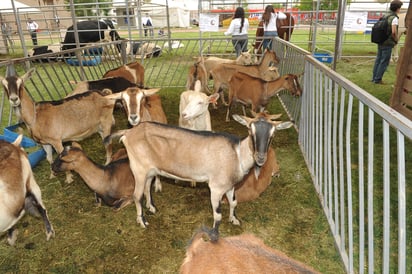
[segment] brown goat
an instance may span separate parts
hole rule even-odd
[[[266,81],[258,77],[253,77],[242,72],[235,72],[229,81],[229,99],[227,110],[226,121],[229,121],[230,110],[233,104],[237,102],[242,103],[243,106],[250,104],[252,111],[257,112],[263,111],[270,99],[282,90],[288,90],[294,96],[301,96],[302,92],[298,79],[298,75],[292,74],[287,74],[282,76],[277,79],[270,81]],[[243,111],[245,115],[245,111],[243,107]]]
[[[114,77],[122,77],[126,79],[130,82],[135,84],[140,87],[144,87],[144,76],[145,70],[143,66],[138,62],[136,61],[137,62],[132,62],[114,69],[112,69],[106,72],[103,76],[103,78]]]
[[[251,234],[244,234],[223,238],[219,238],[215,231],[204,228],[200,232],[196,233],[192,239],[190,245],[187,249],[185,258],[180,268],[180,274],[218,274],[257,273],[261,274],[284,273],[303,273],[308,274],[313,273],[319,273],[311,267],[289,257],[287,255],[264,244],[262,240]]]
[[[52,170],[57,173],[65,171],[74,171],[79,174],[90,189],[94,191],[96,195],[96,199],[99,204],[103,201],[107,205],[119,210],[133,202],[133,195],[135,184],[134,178],[130,168],[129,162],[125,148],[119,149],[113,156],[113,160],[108,164],[104,166],[98,164],[89,159],[78,143],[73,142],[71,146],[66,146],[63,151],[55,160],[52,165]],[[153,207],[150,197],[146,196],[147,208]],[[151,193],[146,191],[146,194]]]
[[[266,50],[264,54],[261,62],[257,65],[251,65],[247,66],[232,64],[221,64],[210,71],[210,74],[213,79],[214,83],[214,93],[220,92],[221,100],[224,105],[228,105],[223,95],[223,88],[229,88],[229,81],[235,73],[239,71],[251,76],[260,78],[266,80],[274,80],[279,78],[278,68],[274,66],[279,63],[279,61],[274,51]]]
[[[53,228],[48,218],[46,209],[42,202],[41,191],[34,177],[27,154],[21,149],[20,144],[24,135],[19,135],[15,141],[11,144],[0,139],[0,232],[8,231],[8,243],[13,246],[18,235],[14,230],[14,226],[23,216],[26,210],[32,213],[39,214],[43,219],[46,229],[46,239],[49,240],[54,234]]]
[[[194,90],[196,81],[199,80],[201,83],[201,91],[204,92],[209,92],[208,83],[208,76],[204,63],[203,57],[198,57],[196,61],[193,65],[189,67],[189,70],[186,83],[186,90]]]
[[[63,142],[68,141],[77,141],[85,139],[95,133],[99,133],[102,139],[110,134],[113,121],[113,110],[115,105],[116,99],[120,99],[118,94],[104,96],[98,92],[90,91],[57,101],[52,101],[34,102],[24,87],[24,82],[31,77],[34,71],[34,67],[21,77],[16,76],[14,68],[9,68],[6,78],[0,77],[1,82],[12,106],[21,120],[25,123],[35,141],[41,144],[46,152],[46,157],[49,163],[52,164],[52,148],[59,154],[63,151]],[[106,163],[110,162],[112,153],[112,147],[111,143],[105,144],[106,154]],[[67,172],[66,182],[72,182],[71,174]]]
[[[248,174],[244,177],[242,181],[235,186],[235,196],[238,203],[243,202],[255,200],[257,198],[265,191],[272,181],[273,176],[279,176],[279,165],[276,158],[275,150],[271,146],[268,151],[267,160],[260,170],[259,178],[256,178],[254,170],[250,170]],[[224,201],[227,202],[226,197],[225,197]]]

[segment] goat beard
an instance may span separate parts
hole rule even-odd
[[[255,164],[254,170],[254,174],[257,181],[259,176],[260,174],[261,168],[262,167]]]

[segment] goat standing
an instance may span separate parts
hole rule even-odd
[[[41,191],[35,179],[26,153],[21,149],[20,144],[24,135],[19,135],[17,139],[11,144],[0,139],[0,232],[8,231],[8,243],[13,246],[18,235],[13,227],[23,216],[26,210],[41,215],[45,224],[47,240],[54,236],[54,230],[48,218],[46,209],[42,202]]]
[[[34,102],[24,88],[24,82],[32,76],[34,68],[31,69],[21,77],[16,76],[14,69],[9,67],[6,78],[0,77],[1,82],[12,106],[21,120],[24,122],[34,140],[42,145],[46,153],[47,160],[51,164],[53,160],[52,157],[53,148],[60,154],[63,150],[63,142],[68,141],[78,141],[86,138],[97,132],[104,138],[110,134],[113,121],[113,111],[116,99],[119,99],[120,95],[116,94],[104,96],[97,92],[90,91],[61,100],[53,101]],[[111,143],[105,145],[106,153],[106,163],[110,162],[112,151]],[[73,180],[70,173],[67,173],[66,182],[72,182]]]
[[[237,225],[241,224],[235,216],[235,209],[237,202],[234,196],[234,187],[254,166],[258,177],[260,167],[266,162],[267,150],[275,131],[292,127],[292,122],[271,122],[272,116],[262,112],[254,118],[234,115],[234,119],[249,129],[249,135],[241,140],[234,136],[206,131],[194,131],[162,124],[150,122],[141,123],[135,127],[112,134],[106,141],[111,141],[112,138],[120,138],[126,148],[135,181],[134,199],[137,211],[137,221],[143,228],[148,225],[143,215],[141,204],[141,199],[146,185],[151,183],[154,176],[160,175],[179,180],[202,182],[208,182],[210,190],[210,196],[213,212],[214,222],[213,226],[217,231],[222,218],[220,211],[220,202],[225,193],[228,199],[230,208],[229,221]]]

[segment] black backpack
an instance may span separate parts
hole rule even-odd
[[[371,42],[378,44],[382,43],[388,39],[391,33],[391,31],[389,28],[389,24],[388,22],[389,16],[383,16],[373,25],[371,35]]]
[[[147,19],[146,26],[152,26],[151,20],[149,19]]]

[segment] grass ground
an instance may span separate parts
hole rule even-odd
[[[183,259],[186,245],[194,231],[202,225],[211,225],[213,221],[208,188],[201,184],[195,189],[184,183],[177,184],[170,180],[163,179],[163,192],[153,194],[154,202],[159,212],[154,215],[145,213],[150,225],[146,230],[141,228],[135,223],[136,212],[134,206],[129,206],[117,213],[107,207],[96,207],[93,194],[77,175],[73,184],[65,184],[63,175],[50,179],[49,163],[43,161],[34,168],[35,176],[43,192],[43,198],[56,232],[56,237],[49,242],[45,242],[45,235],[41,220],[26,216],[16,225],[20,232],[15,247],[7,246],[4,234],[0,246],[0,273],[176,273]],[[343,267],[335,247],[325,218],[297,143],[297,135],[294,129],[279,131],[273,142],[280,163],[281,173],[280,178],[274,178],[272,183],[262,196],[251,202],[239,204],[237,213],[243,224],[239,227],[227,223],[228,207],[223,205],[222,211],[224,220],[220,229],[222,236],[236,235],[245,232],[253,233],[264,240],[266,244],[310,265],[323,273],[344,273]],[[373,64],[370,58],[360,59],[347,58],[339,61],[337,71],[387,104],[392,90],[391,86],[395,80],[394,65],[390,66],[384,78],[389,85],[375,85],[369,82]],[[224,121],[225,108],[211,109],[213,128],[217,131],[223,131],[242,136],[246,135],[245,129],[232,120],[229,124]],[[179,89],[169,89],[161,99],[170,124],[177,124],[178,100]],[[104,150],[99,137],[95,136],[80,143],[92,160],[103,163]],[[284,112],[279,102],[275,99],[268,108],[271,113]],[[125,120],[122,112],[116,111],[117,128],[125,127]]]

